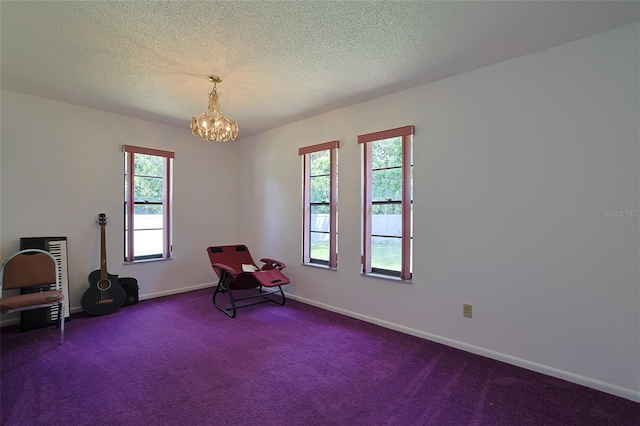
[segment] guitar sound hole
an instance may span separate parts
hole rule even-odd
[[[97,285],[98,289],[102,291],[104,291],[108,290],[111,286],[111,281],[109,280],[101,280]]]

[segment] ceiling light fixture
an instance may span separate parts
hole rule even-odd
[[[219,106],[219,99],[223,95],[217,91],[216,84],[222,82],[222,78],[215,76],[209,76],[209,81],[213,82],[214,86],[209,96],[209,103],[207,111],[192,117],[190,126],[192,134],[197,137],[200,137],[208,141],[226,142],[230,139],[235,140],[238,134],[238,125],[235,119],[233,119],[223,114]]]

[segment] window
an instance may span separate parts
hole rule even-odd
[[[303,192],[303,263],[325,265],[331,268],[337,267],[337,149],[339,145],[338,140],[299,149],[299,155],[303,155],[303,175],[304,179]]]
[[[125,221],[124,236],[125,262],[132,262],[142,260],[171,258],[172,254],[171,236],[172,164],[175,153],[160,150],[124,145],[125,157],[124,209]]]
[[[363,223],[362,272],[366,274],[375,274],[397,276],[404,280],[410,280],[412,276],[412,215],[413,177],[412,136],[414,132],[414,125],[358,136],[358,143],[363,145],[363,161],[364,165],[363,176]]]

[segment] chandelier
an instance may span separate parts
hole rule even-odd
[[[226,142],[230,139],[235,140],[238,134],[238,125],[236,120],[222,114],[219,104],[219,99],[223,95],[217,91],[216,84],[222,82],[222,78],[215,76],[210,76],[209,81],[213,82],[214,86],[209,96],[209,103],[207,111],[192,117],[190,126],[192,134],[197,137],[200,137],[208,141]]]

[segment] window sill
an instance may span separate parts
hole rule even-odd
[[[373,278],[386,280],[399,282],[402,283],[412,284],[412,279],[406,280],[401,279],[400,277],[382,274],[374,273],[362,273],[361,271],[360,275]]]
[[[331,270],[336,271],[337,269],[337,267],[330,267],[327,265],[318,264],[314,263],[301,263],[302,266],[306,266],[323,269]]]
[[[144,259],[140,260],[128,261],[123,262],[124,265],[131,265],[136,264],[153,262],[166,261],[172,260],[174,258],[170,257],[172,258],[162,258]]]

